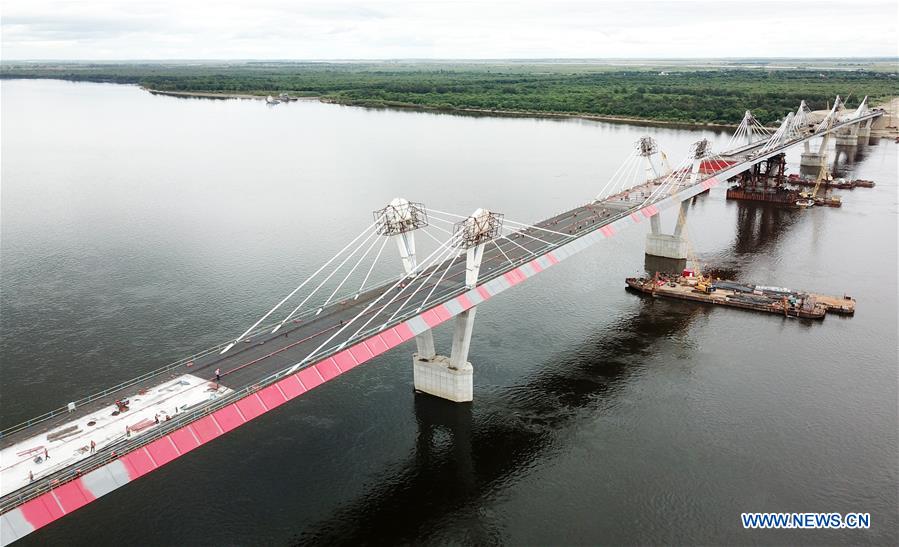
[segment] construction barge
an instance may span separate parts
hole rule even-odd
[[[834,189],[851,190],[857,188],[874,188],[876,184],[873,180],[861,179],[847,180],[843,178],[838,178],[834,179],[825,179],[820,182],[820,187],[827,189]],[[807,187],[815,187],[818,182],[815,178],[811,178],[796,174],[790,174],[787,178],[787,182],[792,185]]]
[[[656,297],[677,299],[778,314],[787,317],[796,317],[810,319],[823,319],[827,312],[843,315],[853,315],[855,311],[855,300],[848,296],[838,297],[791,290],[786,288],[754,285],[694,276],[691,270],[685,270],[681,276],[664,276],[657,274],[652,278],[626,278],[627,289]]]

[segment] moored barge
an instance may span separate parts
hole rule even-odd
[[[684,300],[778,314],[788,317],[795,317],[811,319],[823,319],[827,312],[847,315],[855,314],[855,300],[848,296],[838,297],[791,290],[785,288],[746,284],[687,275],[675,276],[662,276],[658,274],[652,278],[626,278],[626,284],[628,289],[656,297]]]

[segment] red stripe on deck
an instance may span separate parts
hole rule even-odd
[[[477,287],[477,290],[480,295],[484,300],[488,300],[491,296],[490,292],[482,285]]]
[[[245,418],[249,421],[265,412],[265,409],[255,393],[236,402],[236,404]]]
[[[324,381],[328,381],[340,375],[341,371],[337,367],[333,360],[329,359],[321,362],[313,366],[321,375]]]
[[[394,329],[401,339],[404,342],[414,337],[413,333],[409,326],[405,323],[397,325]]]
[[[420,315],[420,316],[425,322],[429,327],[435,327],[441,323],[439,318],[433,310],[429,310]]]
[[[504,277],[510,285],[510,286],[514,286],[521,282],[521,279],[516,274],[518,270],[514,270],[504,274]]]
[[[336,365],[340,370],[344,372],[349,370],[357,366],[358,363],[347,349],[333,356],[334,361]]]
[[[44,494],[27,502],[20,507],[22,513],[25,518],[35,529],[40,528],[64,515],[58,504],[49,492]]]
[[[634,212],[629,215],[632,220],[636,223],[638,223],[642,221],[642,219],[638,216],[636,212]]]
[[[311,390],[324,382],[318,371],[310,367],[302,370],[298,372],[299,378],[307,390]]]
[[[219,427],[211,416],[207,416],[192,423],[190,426],[199,439],[204,444],[218,437],[221,433]]]
[[[616,233],[616,232],[613,226],[609,225],[602,227],[600,231],[608,238],[609,237],[613,237]]]
[[[529,263],[530,265],[533,269],[535,273],[540,273],[543,269],[537,261],[538,260],[534,260]]]
[[[238,411],[235,405],[231,404],[213,413],[213,417],[220,427],[223,433],[226,433],[243,424],[244,420]]]
[[[550,252],[545,255],[550,261],[552,264],[556,264],[560,261],[559,260],[554,254]]]
[[[386,352],[389,348],[382,338],[380,334],[372,337],[364,341],[364,343],[374,357],[382,353]]]
[[[294,374],[276,383],[281,389],[281,390],[289,400],[293,399],[306,392],[306,390],[296,374]]]
[[[368,348],[362,344],[357,344],[348,349],[350,353],[357,363],[361,364],[371,358],[372,354]]]
[[[53,492],[65,512],[68,513],[73,511],[96,499],[91,492],[82,486],[82,479],[80,478],[62,485],[53,490]]]
[[[404,342],[404,341],[396,331],[396,329],[391,328],[381,333],[381,337],[388,349],[390,349],[399,345]]]
[[[469,309],[473,306],[466,294],[462,294],[455,299],[464,311]]]
[[[188,428],[184,427],[175,431],[168,435],[177,447],[181,454],[184,454],[199,446],[197,440]]]
[[[271,385],[257,392],[268,410],[270,410],[286,402],[285,396],[277,389],[277,385]],[[309,389],[308,385],[305,386]]]
[[[650,206],[645,208],[641,210],[642,214],[646,217],[648,218],[658,213],[658,209],[653,205]]]
[[[148,473],[156,468],[148,453],[143,449],[139,449],[123,456],[120,460],[124,463],[130,479],[134,480]]]
[[[161,466],[175,459],[180,455],[170,440],[168,436],[156,440],[146,446],[147,450],[157,466]]]
[[[452,317],[452,315],[449,311],[445,306],[441,304],[432,309],[432,310],[437,316],[441,323]]]

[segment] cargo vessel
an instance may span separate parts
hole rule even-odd
[[[796,317],[810,319],[823,319],[827,312],[852,316],[855,311],[855,300],[848,296],[839,297],[792,290],[787,288],[748,284],[693,275],[692,270],[685,270],[681,276],[667,276],[656,274],[653,278],[633,277],[625,279],[627,289],[656,297],[684,300],[778,314],[787,317]]]

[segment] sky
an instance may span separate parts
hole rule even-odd
[[[771,0],[665,1],[623,0],[613,1],[525,0],[484,2],[431,0],[313,1],[297,0],[4,0],[0,12],[0,58],[6,60],[273,59],[451,59],[797,57],[862,57],[899,55],[899,2],[862,0],[840,1]]]

